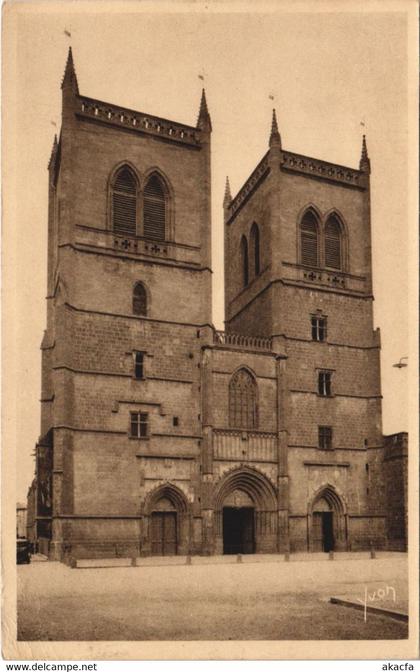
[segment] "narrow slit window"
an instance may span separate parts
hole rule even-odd
[[[242,274],[242,286],[246,288],[249,283],[249,268],[248,249],[248,245],[246,237],[242,236],[240,247],[241,258]]]
[[[142,352],[136,352],[135,355],[135,378],[139,380],[144,379],[144,353]]]
[[[140,281],[134,286],[133,293],[133,307],[132,305],[133,314],[141,316],[147,316],[147,297],[146,290],[144,286]]]
[[[258,225],[254,222],[251,229],[250,239],[251,247],[251,256],[253,264],[254,278],[260,274],[260,238],[259,229]]]
[[[331,380],[332,376],[331,372],[325,371],[320,371],[318,374],[318,393],[322,396],[331,396]]]

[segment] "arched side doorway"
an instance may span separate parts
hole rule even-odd
[[[167,497],[163,497],[157,501],[154,511],[151,514],[151,551],[152,555],[164,556],[165,555],[177,555],[177,512],[175,506]]]
[[[251,468],[241,468],[228,473],[220,481],[215,490],[215,553],[232,554],[240,553],[244,554],[264,552],[277,552],[277,501],[275,489],[266,476]]]
[[[312,500],[308,517],[309,537],[309,550],[316,552],[327,552],[335,550],[346,550],[347,546],[347,518],[344,504],[342,499],[332,486],[326,486],[317,492]]]
[[[190,518],[188,512],[188,504],[184,495],[177,487],[171,484],[167,484],[159,487],[150,493],[146,500],[144,508],[142,543],[142,553],[146,555],[163,556],[188,554],[189,550],[190,528]]]

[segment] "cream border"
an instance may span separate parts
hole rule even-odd
[[[3,7],[3,55],[8,55],[3,61],[3,181],[4,188],[3,209],[3,456],[2,464],[3,546],[3,655],[8,659],[72,660],[77,659],[129,659],[156,660],[203,659],[355,659],[376,659],[413,658],[418,656],[418,605],[412,599],[410,610],[410,635],[408,640],[384,641],[300,641],[296,641],[190,642],[16,642],[15,547],[9,543],[15,528],[14,487],[16,472],[14,429],[14,400],[18,392],[13,370],[16,322],[19,318],[14,301],[13,257],[16,253],[16,234],[10,224],[13,219],[13,199],[16,194],[16,151],[11,130],[10,108],[8,102],[16,96],[14,85],[14,70],[16,66],[17,15],[27,12],[68,12],[69,2],[8,2]],[[410,244],[410,388],[409,499],[410,521],[410,591],[412,596],[418,596],[418,472],[418,348],[418,246],[416,221],[418,212],[418,145],[417,112],[418,67],[417,56],[418,33],[417,6],[416,0],[350,2],[346,0],[333,2],[332,1],[258,3],[258,12],[275,12],[287,8],[286,12],[333,12],[347,10],[358,12],[406,12],[409,24],[408,52],[410,56],[409,106],[410,136],[409,172]],[[253,2],[216,1],[205,8],[205,3],[166,2],[154,3],[106,2],[106,12],[120,12],[129,8],[130,12],[152,11],[157,12],[256,12]],[[104,11],[105,2],[75,1],[71,5],[72,12]]]

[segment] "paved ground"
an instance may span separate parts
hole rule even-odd
[[[328,600],[332,596],[344,595],[350,599],[364,598],[366,588],[369,596],[376,594],[374,606],[382,606],[378,591],[392,586],[396,591],[397,609],[407,610],[407,562],[405,554],[383,554],[373,561],[363,554],[349,556],[343,554],[333,561],[327,561],[325,556],[292,557],[291,562],[284,562],[280,556],[247,556],[242,563],[236,563],[233,558],[193,558],[193,565],[178,564],[186,559],[157,559],[153,567],[146,558],[139,567],[126,567],[71,569],[59,563],[41,562],[18,566],[18,639],[23,640],[186,640],[379,639],[399,639],[407,637],[407,624],[386,617],[369,614],[365,624],[362,612],[330,604]],[[388,591],[386,607],[391,608]]]

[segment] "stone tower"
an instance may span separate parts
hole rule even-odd
[[[284,150],[274,111],[268,151],[233,200],[228,179],[224,196],[226,332],[214,330],[211,314],[210,142],[212,127],[204,90],[195,127],[81,96],[70,49],[62,86],[62,125],[59,139],[55,138],[49,165],[48,263],[47,326],[42,344],[41,436],[36,449],[36,474],[28,496],[28,535],[48,557],[66,560],[85,557],[343,550],[384,546],[405,524],[407,438],[397,435],[384,444],[381,430],[380,333],[373,330],[370,207],[370,167],[365,138],[358,170]],[[405,547],[407,534],[402,530],[397,546]],[[401,492],[389,496],[395,482]]]
[[[157,527],[166,524],[171,537],[172,512],[179,501],[186,519],[177,521],[178,552],[189,552],[189,509],[194,498],[199,471],[200,407],[200,347],[211,322],[210,119],[203,90],[197,125],[190,126],[81,96],[70,48],[62,86],[62,126],[59,140],[55,139],[49,166],[48,277],[48,320],[42,347],[42,408],[41,437],[37,450],[38,538],[51,557],[97,554],[136,554],[160,550]],[[155,532],[140,523],[145,510],[153,509],[157,492],[162,516],[156,519]],[[185,484],[182,493],[176,482]]]
[[[348,548],[351,540],[354,547],[383,536],[383,519],[372,516],[383,512],[375,491],[373,498],[369,485],[371,473],[382,454],[381,399],[379,360],[380,346],[379,331],[373,331],[369,160],[364,137],[359,170],[296,154],[283,148],[274,110],[268,151],[233,200],[225,196],[225,256],[226,330],[233,334],[260,336],[271,339],[273,348],[287,358],[283,374],[283,398],[277,412],[284,439],[280,449],[283,453],[284,481],[289,490],[288,501],[290,543],[293,549],[317,547],[333,516],[335,547]]]

